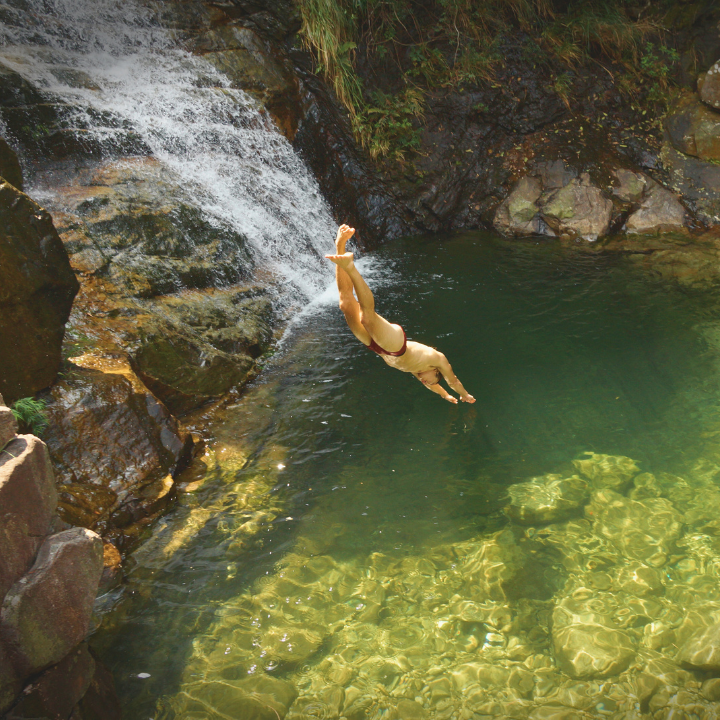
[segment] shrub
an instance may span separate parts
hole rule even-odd
[[[11,410],[16,419],[20,433],[31,433],[41,438],[48,426],[48,421],[45,409],[46,404],[45,401],[31,397],[27,397],[19,400],[12,405]]]

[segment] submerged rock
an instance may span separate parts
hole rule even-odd
[[[0,637],[11,646],[25,675],[30,675],[60,661],[75,646],[84,640],[88,631],[95,596],[103,567],[102,541],[96,533],[83,528],[74,528],[48,537],[40,549],[31,571],[12,586],[5,597],[0,616]]]
[[[679,661],[694,668],[716,672],[720,670],[720,622],[705,629],[694,636],[681,647],[677,656]]]
[[[625,632],[598,622],[582,622],[582,615],[576,618],[569,618],[563,609],[556,609],[553,618],[553,641],[556,659],[561,669],[570,676],[578,679],[598,677],[606,677],[619,674],[627,668],[635,657],[637,649],[631,637]]]
[[[625,558],[639,560],[652,567],[660,567],[666,563],[670,554],[676,551],[675,544],[679,537],[683,526],[682,517],[666,498],[650,498],[640,501],[630,500],[611,490],[602,490],[595,493],[586,510],[587,516],[594,519],[594,532],[608,539]]]
[[[578,512],[589,498],[589,487],[586,481],[577,476],[564,478],[560,475],[549,474],[539,477],[532,478],[528,481],[511,485],[508,490],[511,502],[505,509],[506,514],[515,521],[523,525],[544,524],[564,519]]]
[[[632,479],[640,470],[632,459],[622,456],[615,456],[586,452],[580,457],[572,461],[577,470],[591,481],[593,487],[597,489],[609,488],[621,493],[628,485]]]
[[[0,391],[8,402],[32,395],[50,385],[55,379],[59,369],[65,324],[79,286],[68,261],[68,257],[49,214],[15,187],[0,180],[0,323]]]
[[[247,720],[282,720],[297,696],[297,690],[289,682],[263,675],[235,682],[227,681],[200,682],[181,693],[175,701],[176,709],[180,717],[189,717],[197,713],[201,716],[205,716],[209,713],[232,718],[240,718]]]

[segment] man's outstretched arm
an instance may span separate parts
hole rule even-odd
[[[438,367],[449,387],[460,395],[460,400],[464,402],[471,403],[475,403],[475,398],[467,392],[453,371],[451,366],[446,357],[440,352],[440,360]]]
[[[439,395],[444,399],[454,404],[458,404],[458,399],[451,395],[438,383],[430,384],[423,382],[423,385],[433,392]]]

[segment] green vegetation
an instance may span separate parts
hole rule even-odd
[[[510,37],[521,40],[522,59],[533,66],[545,65],[558,96],[570,107],[572,90],[572,70],[584,65],[601,64],[618,84],[619,88],[637,97],[639,92],[649,103],[662,103],[669,87],[673,64],[680,60],[676,51],[664,45],[664,21],[676,3],[664,0],[639,6],[626,0],[570,0],[569,4],[552,0],[398,0],[298,0],[303,17],[302,38],[317,58],[318,66],[348,112],[356,136],[374,158],[386,158],[401,162],[419,146],[418,119],[422,118],[428,94],[439,87],[460,90],[492,81],[503,64],[503,43]],[[365,87],[361,77],[371,78]]]
[[[48,421],[45,409],[46,402],[32,397],[27,397],[19,400],[12,405],[11,410],[17,422],[20,433],[31,433],[41,438],[48,426]]]

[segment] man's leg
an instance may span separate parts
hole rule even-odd
[[[349,277],[355,290],[359,304],[361,324],[370,335],[381,347],[389,352],[398,352],[402,347],[405,340],[401,326],[390,323],[375,312],[374,297],[369,287],[355,267],[351,253],[338,253],[335,258],[343,256],[344,260],[336,264],[338,271],[344,271]]]
[[[346,271],[336,264],[336,281],[339,293],[339,305],[349,327],[358,340],[368,346],[371,341],[371,336],[362,324],[360,306],[353,293],[353,283]],[[341,226],[336,241],[337,254],[344,254],[348,234],[343,230],[348,226]]]

